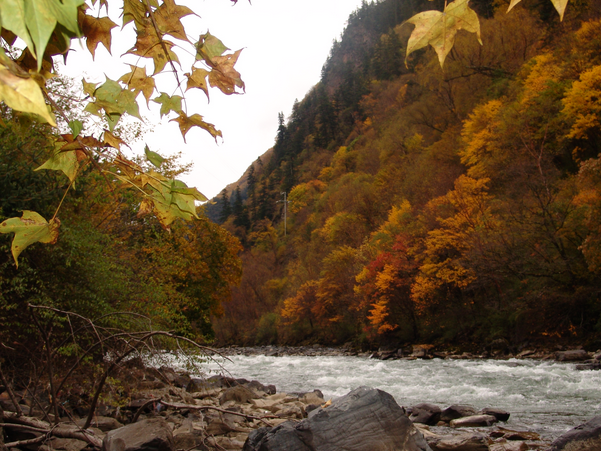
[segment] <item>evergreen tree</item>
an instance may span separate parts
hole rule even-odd
[[[232,212],[229,197],[225,188],[224,188],[220,194],[221,212],[219,217],[220,223],[226,222]]]

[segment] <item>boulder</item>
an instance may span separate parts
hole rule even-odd
[[[171,429],[166,421],[160,417],[156,417],[131,424],[109,432],[104,439],[102,449],[104,451],[175,451],[174,442]]]
[[[417,405],[410,407],[411,414],[409,418],[413,423],[418,423],[430,425],[436,425],[440,421],[441,417],[441,408],[433,404],[426,403],[422,403]]]
[[[464,434],[447,438],[444,438],[438,441],[432,442],[429,443],[433,451],[488,451],[489,449],[487,436],[477,433],[472,434]]]
[[[392,450],[415,451],[431,451],[421,434],[413,425],[391,395],[380,390],[361,387],[333,401],[329,406],[312,411],[308,418],[298,423],[286,422],[274,428],[262,428],[252,431],[244,445],[243,451],[332,451],[344,449],[350,451],[385,451]]]
[[[492,415],[476,415],[455,419],[450,422],[450,426],[455,428],[462,427],[481,427],[490,426],[498,421],[496,417]]]
[[[596,451],[601,450],[601,416],[596,416],[587,422],[582,424],[562,435],[554,441],[548,451]]]
[[[440,421],[449,422],[452,420],[459,418],[476,415],[478,412],[474,408],[470,406],[460,405],[452,405],[441,411],[440,417]]]
[[[584,350],[581,349],[579,350],[557,351],[555,355],[557,361],[583,361],[589,359],[589,354]]]
[[[238,403],[244,403],[250,401],[251,399],[255,399],[260,398],[253,391],[241,385],[236,386],[232,387],[225,390],[219,399],[220,406],[224,404],[228,401],[234,401]]]

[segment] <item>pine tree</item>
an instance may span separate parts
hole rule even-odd
[[[220,223],[226,222],[232,212],[229,197],[225,188],[220,193],[221,212],[219,217]]]

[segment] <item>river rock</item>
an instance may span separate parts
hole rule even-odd
[[[459,418],[476,415],[478,413],[473,407],[464,405],[452,405],[441,411],[440,417],[440,421],[449,422],[452,420]]]
[[[596,416],[587,422],[578,426],[559,437],[552,444],[548,451],[597,451],[601,450],[601,416]]]
[[[489,449],[487,437],[485,435],[478,433],[474,433],[472,434],[464,434],[457,436],[442,439],[438,441],[428,443],[433,451],[488,451]]]
[[[489,446],[489,451],[527,451],[529,448],[527,444],[523,442],[517,442],[515,441],[511,442],[503,441],[499,443],[494,443]]]
[[[156,417],[131,424],[109,432],[104,439],[102,449],[104,451],[175,451],[173,438],[171,429],[165,420],[160,417]]]
[[[410,407],[411,414],[409,418],[413,423],[418,423],[430,425],[436,425],[440,421],[441,417],[441,408],[433,404],[426,403],[422,403],[417,405]]]
[[[386,451],[390,450],[417,451],[431,451],[422,435],[413,425],[391,395],[383,391],[366,387],[361,387],[334,401],[329,406],[317,409],[310,413],[309,418],[298,423],[286,422],[274,428],[261,428],[251,433],[244,445],[243,451],[333,451],[342,449],[352,451]]]
[[[476,415],[455,419],[450,422],[450,426],[455,428],[462,427],[481,427],[490,426],[498,421],[496,417],[492,415]]]
[[[585,350],[579,349],[581,350],[556,351],[556,360],[561,361],[583,361],[589,359],[589,354]]]
[[[220,406],[224,404],[228,401],[234,401],[238,403],[244,403],[249,401],[252,399],[258,399],[259,397],[251,390],[241,385],[236,386],[232,387],[225,390],[219,399]]]
[[[486,415],[491,415],[495,417],[498,421],[507,422],[511,414],[501,409],[493,408],[483,408],[480,413]]]

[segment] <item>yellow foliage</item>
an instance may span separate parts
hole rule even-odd
[[[501,127],[501,119],[500,114],[502,110],[503,104],[500,100],[493,100],[483,105],[478,106],[465,122],[463,127],[462,136],[467,146],[459,152],[462,163],[468,166],[468,174],[470,177],[479,178],[490,176],[488,169],[490,159],[499,159],[505,154],[500,147],[501,143],[499,139],[498,129]]]
[[[388,300],[380,300],[372,305],[372,308],[369,312],[368,319],[371,325],[376,329],[378,334],[383,334],[387,332],[395,330],[399,326],[388,323],[387,318],[389,316],[388,305]]]
[[[559,64],[556,60],[554,56],[549,53],[543,53],[535,58],[535,63],[531,68],[524,81],[524,88],[522,92],[522,96],[520,102],[522,108],[526,108],[534,101],[537,96],[548,88],[550,82],[555,82],[561,79],[561,69]]]
[[[379,272],[376,278],[376,286],[381,292],[385,292],[390,289],[391,285],[395,282],[396,278],[395,268],[388,264],[386,264],[381,272]]]
[[[564,108],[564,113],[573,124],[567,136],[569,138],[584,139],[588,138],[587,132],[594,128],[599,128],[601,125],[600,119],[601,113],[601,66],[596,66],[591,69],[581,74],[579,81],[575,81],[563,100]]]

